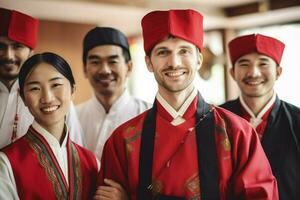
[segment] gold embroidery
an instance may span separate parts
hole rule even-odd
[[[231,150],[231,146],[230,142],[228,138],[226,138],[220,143],[222,144],[225,151],[230,151]]]
[[[163,189],[163,185],[161,181],[157,179],[158,180],[154,179],[152,181],[152,192],[153,196],[158,195],[156,194],[161,193],[162,189]]]
[[[185,184],[185,188],[193,194],[195,195],[199,195],[200,193],[200,181],[199,176],[197,171],[196,173],[195,173],[189,178],[187,180]]]
[[[75,170],[74,179],[74,197],[77,197],[74,199],[81,199],[82,197],[82,185],[83,187],[82,178],[82,171],[81,167],[80,160],[77,150],[74,144],[72,143],[71,142],[72,159],[73,161],[73,158],[75,162],[75,166],[73,166],[73,170]]]
[[[44,169],[48,177],[52,184],[55,195],[58,200],[64,200],[64,195],[59,183],[59,181],[55,173],[53,168],[49,162],[49,161],[46,156],[42,151],[42,150],[39,145],[34,142],[33,139],[28,137],[29,138],[25,138],[34,151],[36,152],[38,160],[41,165]]]

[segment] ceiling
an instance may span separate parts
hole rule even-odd
[[[280,0],[191,0],[1,0],[0,5],[2,7],[21,11],[40,19],[92,24],[96,24],[100,26],[111,26],[119,29],[128,35],[139,35],[141,32],[140,22],[142,17],[150,11],[159,9],[161,10],[181,8],[183,9],[190,8],[197,10],[204,15],[204,26],[205,30],[227,28],[241,28],[295,21],[300,21],[300,3],[285,7],[285,8],[269,10],[267,9],[262,9],[261,12],[253,12],[250,14],[241,15],[232,17],[228,17],[228,8],[237,8],[254,4],[257,4],[259,8],[270,4],[270,2]],[[294,0],[285,0],[285,2]]]

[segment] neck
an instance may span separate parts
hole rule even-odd
[[[59,142],[61,145],[64,138],[66,133],[64,132],[65,122],[63,119],[62,121],[50,126],[44,127],[47,131],[53,135]]]
[[[242,97],[244,101],[251,110],[256,117],[259,113],[266,105],[271,99],[273,96],[273,92],[266,96],[260,97],[250,97],[246,95],[242,95]]]
[[[10,93],[12,87],[16,80],[17,79],[11,80],[6,80],[0,79],[0,80],[7,88]]]
[[[112,106],[123,93],[122,93],[119,95],[106,95],[106,96],[95,93],[96,95],[97,100],[99,101],[104,108],[106,112],[107,114]]]
[[[178,92],[174,92],[168,91],[165,89],[161,87],[160,89],[159,87],[159,92],[162,97],[163,97],[177,112],[192,92],[194,88],[194,87],[192,84],[187,88],[183,90]]]

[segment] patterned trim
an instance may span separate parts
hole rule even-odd
[[[44,169],[46,174],[51,182],[53,187],[54,192],[57,199],[60,200],[67,199],[68,197],[68,192],[67,188],[66,188],[58,170],[49,153],[40,139],[29,129],[27,134],[26,135],[25,139],[27,140],[29,144],[36,154],[39,162]]]
[[[82,177],[82,172],[80,160],[77,150],[74,144],[72,142],[70,145],[71,150],[72,166],[73,175],[74,179],[73,184],[73,199],[81,199],[82,195],[82,182],[83,184]]]
[[[199,172],[197,172],[195,173],[187,179],[186,183],[185,184],[185,188],[189,191],[196,196],[200,196],[200,185]]]

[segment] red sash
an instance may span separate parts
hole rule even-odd
[[[37,131],[30,127],[26,135],[4,149],[3,151],[7,156],[11,164],[18,192],[20,199],[91,199],[95,191],[97,170],[97,165],[95,157],[92,153],[76,144],[72,142],[68,137],[67,145],[69,186],[59,165],[49,145],[46,141]]]

